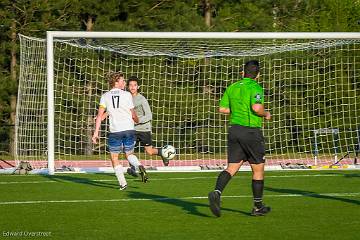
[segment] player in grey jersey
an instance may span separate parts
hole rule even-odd
[[[150,155],[159,155],[162,159],[165,166],[169,165],[169,160],[162,157],[161,152],[161,148],[157,148],[153,147],[152,142],[151,127],[152,113],[149,104],[147,100],[143,95],[138,92],[139,87],[138,78],[135,76],[131,76],[128,81],[128,88],[133,98],[135,113],[136,111],[139,121],[135,126],[136,133],[136,137],[139,142],[144,145],[146,153]]]

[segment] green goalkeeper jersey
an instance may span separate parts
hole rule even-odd
[[[253,104],[264,104],[264,93],[263,88],[254,80],[249,78],[245,78],[232,84],[226,89],[224,94],[220,101],[220,107],[230,109],[230,123],[233,125],[238,125],[250,127],[254,127],[261,128],[262,124],[263,118],[256,115],[252,109]]]

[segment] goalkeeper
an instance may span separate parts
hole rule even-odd
[[[140,87],[139,84],[139,79],[135,76],[131,76],[128,80],[128,89],[132,95],[136,113],[139,118],[139,123],[135,124],[136,136],[137,141],[141,143],[144,147],[147,154],[152,155],[157,155],[161,157],[165,166],[168,166],[169,160],[163,157],[161,153],[161,148],[157,148],[153,147],[152,142],[151,127],[152,113],[148,102],[146,98],[141,94],[138,91]],[[132,165],[131,168],[127,170],[129,174],[135,176],[137,175],[134,167]]]
[[[262,198],[264,185],[265,145],[263,136],[261,130],[263,119],[270,120],[271,118],[270,112],[265,111],[264,106],[264,97],[263,88],[258,84],[256,80],[259,76],[259,62],[255,60],[247,62],[244,67],[244,78],[234,83],[227,88],[220,102],[220,112],[226,114],[230,114],[230,126],[228,132],[228,165],[226,169],[219,174],[214,191],[210,192],[208,196],[211,210],[214,215],[220,217],[220,201],[221,195],[226,185],[237,172],[244,162],[249,162],[252,169],[252,187],[254,206],[251,214],[255,216],[265,215],[270,211],[270,207],[265,206],[262,202]]]

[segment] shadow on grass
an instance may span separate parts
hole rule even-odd
[[[212,215],[210,215],[200,212],[199,209],[201,207],[209,208],[209,206],[210,205],[201,203],[189,201],[184,198],[183,199],[179,198],[174,198],[166,196],[154,194],[145,193],[143,192],[127,191],[127,193],[130,198],[137,199],[148,199],[153,201],[171,205],[182,208],[188,214],[190,214],[202,217],[212,217]],[[227,208],[221,208],[222,212],[224,211],[231,212],[239,213],[250,216],[250,213],[238,210],[231,209]]]
[[[360,177],[360,173],[352,173],[336,172],[330,172],[325,174],[331,175],[344,176],[342,177],[349,178],[358,178]]]
[[[65,175],[43,175],[43,177],[53,181],[60,182],[69,182],[83,184],[87,185],[92,186],[107,188],[118,189],[119,187],[115,177],[114,178],[115,183],[105,182],[107,181],[96,180],[89,178],[85,177],[86,175],[79,177],[69,174]]]
[[[331,200],[340,201],[357,205],[360,205],[360,201],[354,199],[350,199],[338,196],[330,196],[330,195],[315,193],[317,192],[307,191],[294,189],[278,188],[268,187],[264,187],[265,190],[278,193],[289,194],[296,194],[301,195],[305,197],[309,197],[322,199],[326,199]]]

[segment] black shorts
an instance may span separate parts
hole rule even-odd
[[[144,132],[136,131],[135,135],[136,139],[136,141],[141,143],[144,146],[152,146],[152,139],[151,132]]]
[[[265,157],[265,143],[263,135],[260,128],[254,128],[236,125],[234,125],[229,128],[228,137],[228,163],[238,163],[242,160],[247,161],[251,164],[259,164],[265,162],[264,155]]]

